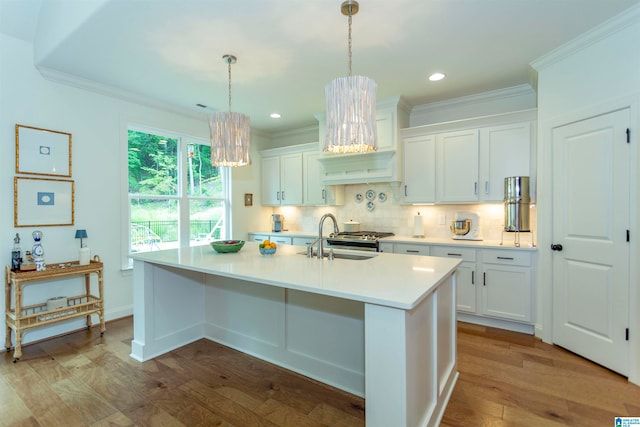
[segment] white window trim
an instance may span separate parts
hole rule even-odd
[[[131,130],[165,136],[179,140],[176,154],[179,160],[178,167],[178,173],[181,178],[187,167],[187,159],[183,154],[188,144],[193,142],[208,146],[209,142],[203,138],[147,125],[122,120],[123,130],[122,178],[121,190],[123,207],[121,218],[124,225],[121,229],[121,271],[132,270],[134,261],[129,257],[130,213],[130,197],[128,183],[128,132]],[[179,210],[179,222],[178,239],[180,247],[186,247],[190,246],[189,215],[189,209],[182,209],[182,203],[187,203],[191,200],[213,200],[208,197],[188,197],[187,192],[188,179],[179,179],[178,191],[176,196],[149,195],[139,195],[145,199],[172,200],[178,200]],[[220,173],[225,183],[223,192],[225,221],[224,225],[225,235],[229,236],[232,230],[231,205],[231,173],[229,167],[220,167]]]

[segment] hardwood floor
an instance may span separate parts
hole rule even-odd
[[[25,346],[22,359],[14,365],[11,352],[0,358],[0,426],[302,426],[364,426],[364,400],[206,340],[201,340],[145,363],[139,363],[129,357],[132,334],[132,318],[109,322],[103,338],[95,328]],[[531,336],[461,323],[458,329],[458,366],[460,376],[441,426],[612,426],[614,416],[640,416],[640,387],[629,384],[626,379],[557,347],[547,345]]]

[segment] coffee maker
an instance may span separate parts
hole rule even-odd
[[[272,214],[272,232],[282,232],[284,229],[284,216],[280,214]]]

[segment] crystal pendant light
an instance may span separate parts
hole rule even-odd
[[[232,167],[245,166],[251,164],[250,155],[250,118],[242,113],[231,112],[231,64],[237,63],[237,58],[232,55],[224,55],[223,58],[228,66],[228,92],[229,112],[214,112],[209,120],[211,148],[211,164],[214,166],[228,166]]]
[[[342,14],[348,16],[349,31],[348,36],[348,56],[349,76],[337,78],[325,86],[326,112],[326,133],[323,150],[327,152],[342,153],[353,153],[373,151],[377,150],[376,101],[376,84],[374,80],[361,76],[352,76],[352,16],[358,12],[359,8],[357,1],[349,0],[342,3],[341,10]]]

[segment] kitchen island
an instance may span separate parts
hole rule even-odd
[[[261,256],[256,243],[248,242],[238,254],[217,254],[208,246],[134,254],[134,334],[131,356],[142,362],[202,338],[207,338],[366,398],[366,421],[368,426],[411,426],[438,425],[456,380],[456,269],[461,261],[452,259],[379,253],[366,260],[338,259],[320,260],[299,254],[301,247],[282,245],[275,256]]]

